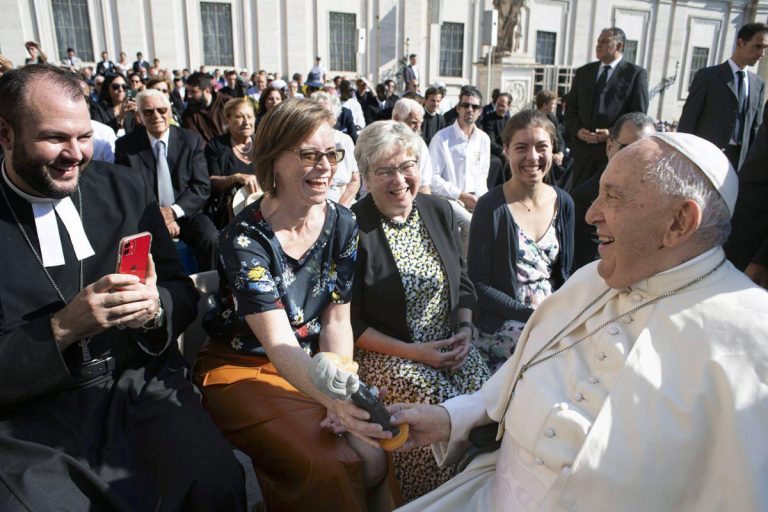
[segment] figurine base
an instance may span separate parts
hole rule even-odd
[[[390,439],[383,439],[379,440],[380,446],[386,451],[393,451],[401,447],[405,443],[408,438],[409,434],[409,425],[406,423],[397,426],[400,430],[398,435]]]

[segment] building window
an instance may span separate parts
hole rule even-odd
[[[625,45],[623,54],[622,59],[628,63],[636,64],[637,53],[638,47],[638,40],[629,40],[629,39],[625,41]]]
[[[356,63],[356,44],[357,40],[356,31],[356,14],[352,13],[329,12],[330,32],[330,69],[336,71],[345,71],[354,72],[357,70]]]
[[[689,87],[692,82],[695,75],[697,71],[707,66],[708,62],[709,50],[708,48],[700,47],[693,47],[692,51],[692,55],[690,71],[689,78]]]
[[[440,43],[440,67],[439,74],[442,76],[461,77],[463,69],[464,27],[464,23],[451,23],[447,22],[442,24],[441,28]]]
[[[203,39],[204,65],[234,66],[233,37],[232,28],[231,5],[227,3],[209,2],[200,2],[201,14],[201,23]]]
[[[541,31],[537,31],[536,36],[536,52],[535,56],[536,62],[540,64],[551,65],[555,64],[556,33]]]
[[[66,58],[66,49],[72,47],[80,59],[84,61],[94,61],[94,56],[87,0],[52,0],[51,3],[60,60]]]

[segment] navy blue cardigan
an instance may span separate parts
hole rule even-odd
[[[479,199],[472,217],[468,253],[468,274],[475,286],[478,299],[474,315],[474,324],[486,332],[496,332],[505,320],[513,319],[525,322],[534,311],[517,300],[518,282],[516,268],[516,256],[518,252],[518,228],[507,206],[502,185],[489,191]],[[572,261],[574,240],[574,202],[564,190],[556,188],[558,210],[555,224],[556,232],[560,245],[560,252],[553,270],[556,290],[569,278]]]

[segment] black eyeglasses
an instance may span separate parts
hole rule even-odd
[[[116,83],[111,84],[112,91],[118,91],[122,89],[122,90],[127,91],[129,88],[130,87],[126,84],[114,84]]]
[[[459,104],[459,106],[464,109],[468,109],[479,110],[482,108],[481,105],[477,104],[473,104],[465,102]]]
[[[147,117],[151,116],[155,111],[162,116],[163,116],[167,113],[168,109],[168,107],[160,107],[156,108],[146,108],[142,109],[142,114]]]
[[[372,175],[379,179],[386,180],[393,179],[398,172],[405,177],[412,177],[416,171],[418,160],[408,160],[398,166],[388,167],[381,167],[371,171]]]
[[[303,165],[310,166],[318,165],[324,156],[326,157],[329,163],[334,166],[343,161],[345,154],[345,150],[341,149],[337,149],[325,152],[309,149],[301,149],[297,150],[290,150],[298,155]]]

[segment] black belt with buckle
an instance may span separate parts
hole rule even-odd
[[[74,379],[80,382],[88,381],[107,374],[114,370],[116,361],[114,357],[108,355],[108,357],[85,361],[76,366],[70,368],[70,372]]]

